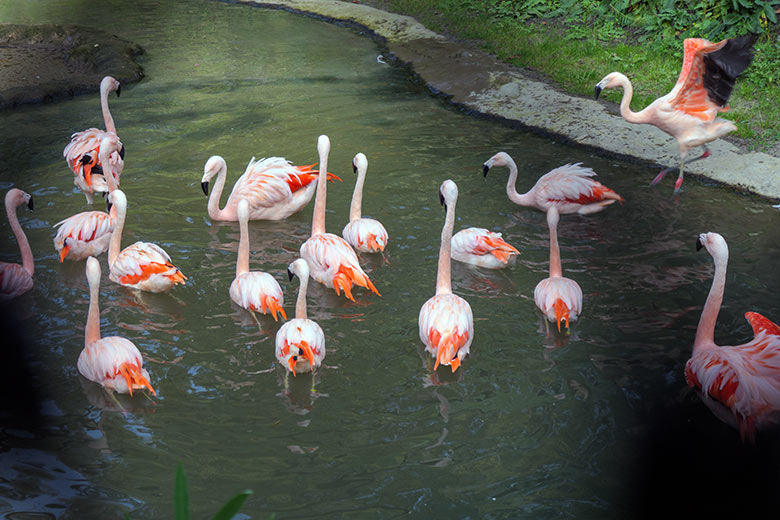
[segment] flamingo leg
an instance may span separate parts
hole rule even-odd
[[[681,159],[681,163],[679,167],[670,167],[663,170],[654,178],[650,185],[653,186],[660,182],[664,178],[666,174],[679,168],[679,173],[678,178],[675,184],[675,188],[674,193],[678,193],[683,181],[683,176],[685,161],[685,154],[682,154]],[[695,161],[709,157],[712,154],[706,145],[704,147],[704,152],[698,157],[686,162],[689,164]]]

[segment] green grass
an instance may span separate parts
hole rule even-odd
[[[466,0],[367,0],[366,3],[395,12],[413,16],[430,29],[471,43],[509,63],[538,73],[562,90],[575,95],[592,96],[595,84],[609,72],[620,71],[627,75],[635,86],[631,109],[639,110],[671,90],[679,74],[683,58],[682,37],[653,40],[639,31],[620,26],[608,19],[598,23],[573,23],[564,21],[561,17],[541,18],[515,13],[475,8],[476,3]],[[744,75],[738,79],[730,100],[730,110],[720,115],[736,122],[738,130],[731,135],[739,138],[751,150],[764,150],[780,142],[780,47],[778,25],[767,24],[767,29],[756,44],[754,61]],[[616,89],[603,92],[603,97],[618,103],[623,92]]]

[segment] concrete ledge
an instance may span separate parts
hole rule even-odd
[[[548,84],[529,78],[519,69],[500,61],[485,53],[465,47],[429,30],[411,17],[390,13],[365,5],[339,0],[267,0],[263,2],[231,0],[235,2],[287,10],[335,20],[344,20],[364,27],[374,32],[388,49],[388,55],[409,66],[434,93],[446,96],[448,100],[472,112],[509,121],[530,129],[558,136],[572,143],[596,149],[604,153],[659,166],[676,165],[680,159],[675,139],[653,126],[630,124],[614,113],[614,104],[572,96],[556,91]],[[736,146],[722,139],[709,144],[713,156],[705,160],[686,166],[686,175],[698,175],[772,199],[780,199],[780,158],[757,152],[744,153]],[[673,189],[668,180],[658,189]],[[648,171],[648,183],[658,171]]]

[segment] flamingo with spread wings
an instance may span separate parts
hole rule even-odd
[[[363,188],[367,167],[367,157],[362,153],[357,153],[353,160],[353,169],[358,175],[351,202],[349,223],[343,228],[342,237],[356,250],[362,252],[383,252],[388,242],[388,234],[384,226],[376,219],[362,217],[362,200]]]
[[[248,201],[250,220],[282,220],[302,209],[311,199],[314,194],[320,171],[312,169],[314,165],[294,166],[284,158],[274,157],[257,160],[253,157],[250,161],[244,173],[236,182],[223,209],[219,209],[219,201],[226,181],[227,171],[226,161],[220,156],[214,155],[205,163],[201,186],[205,194],[209,196],[209,182],[213,177],[218,176],[206,206],[211,219],[225,221],[237,221],[237,205],[242,198]],[[325,174],[328,180],[342,180],[333,174]]]
[[[780,327],[758,313],[748,311],[745,315],[753,330],[754,338],[745,344],[734,346],[718,346],[714,340],[714,331],[723,298],[729,252],[725,239],[717,233],[710,232],[698,235],[696,249],[706,248],[713,258],[715,266],[714,279],[700,318],[694,342],[692,355],[686,364],[685,375],[688,384],[701,390],[706,403],[722,418],[729,417],[736,425],[743,440],[754,438],[755,430],[769,424],[776,424],[780,419]],[[730,413],[726,415],[720,413],[725,408]]]
[[[535,208],[544,211],[553,206],[557,207],[561,214],[579,213],[584,215],[601,211],[611,204],[625,201],[620,195],[592,178],[597,174],[590,168],[582,167],[581,163],[567,164],[552,170],[538,179],[536,183],[528,192],[521,194],[517,192],[516,185],[518,170],[516,163],[506,152],[499,152],[483,163],[483,175],[486,177],[490,169],[496,166],[506,166],[509,170],[509,177],[506,187],[508,198],[516,204]]]
[[[22,205],[27,205],[29,209],[33,210],[34,205],[32,196],[17,188],[12,188],[6,194],[4,201],[8,219],[15,237],[19,246],[23,264],[0,262],[0,301],[14,298],[31,290],[34,284],[33,277],[35,268],[33,254],[27,238],[18,220],[16,213],[16,208]]]
[[[754,34],[713,43],[701,38],[684,39],[684,56],[682,69],[674,88],[666,95],[658,99],[639,112],[634,112],[629,108],[634,89],[629,79],[619,72],[613,72],[604,77],[595,87],[596,99],[604,88],[623,87],[623,95],[620,105],[620,113],[627,122],[641,124],[652,124],[675,138],[678,144],[680,155],[679,175],[675,185],[676,194],[682,185],[685,160],[690,149],[703,145],[704,153],[688,163],[708,157],[710,152],[706,144],[736,130],[736,125],[731,121],[717,117],[718,113],[728,110],[727,103],[737,77],[750,65],[753,56],[752,47],[756,40]],[[667,173],[677,168],[672,166],[660,172],[650,184],[658,184]]]
[[[100,157],[100,145],[104,137],[108,135],[116,136],[116,127],[108,106],[108,94],[114,90],[119,98],[121,90],[120,82],[110,76],[105,76],[101,82],[100,87],[100,93],[101,107],[106,130],[91,128],[73,134],[70,142],[62,152],[69,167],[74,172],[74,183],[84,194],[89,204],[93,204],[93,194],[97,192],[106,193],[110,191],[105,176],[104,164]],[[109,156],[113,168],[113,172],[117,186],[123,169],[124,147],[120,144]]]
[[[139,350],[131,341],[119,336],[101,337],[100,325],[99,292],[101,269],[97,259],[90,257],[86,263],[86,273],[90,294],[89,311],[85,331],[85,345],[78,359],[77,366],[80,374],[89,380],[102,385],[105,389],[132,395],[134,390],[146,388],[155,395],[157,395],[149,380],[149,374],[143,367],[143,359]]]
[[[248,217],[249,211],[248,202],[243,199],[239,202],[237,209],[240,231],[240,238],[236,268],[236,277],[230,285],[229,293],[232,301],[244,308],[251,311],[258,311],[264,314],[271,313],[276,322],[278,312],[286,321],[286,314],[283,307],[283,292],[275,278],[270,274],[260,271],[249,271],[249,244]]]
[[[300,254],[308,263],[311,277],[320,283],[335,290],[338,295],[342,290],[347,298],[354,301],[351,291],[354,284],[367,288],[378,295],[380,294],[360,265],[356,254],[348,242],[341,237],[331,233],[327,233],[325,229],[326,191],[326,183],[318,183],[312,222],[312,236],[301,245]],[[321,135],[318,139],[317,145],[321,168],[326,171],[330,142],[327,136]]]
[[[437,273],[436,294],[423,304],[418,318],[419,336],[427,351],[436,359],[434,369],[438,369],[439,365],[450,366],[452,372],[456,371],[469,353],[474,334],[473,316],[471,308],[466,300],[452,293],[451,282],[451,253],[452,235],[455,217],[455,210],[458,194],[457,184],[448,179],[443,182],[439,192],[440,202],[445,206],[446,216],[442,231]]]

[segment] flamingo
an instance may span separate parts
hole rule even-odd
[[[209,158],[204,167],[204,172],[201,182],[201,186],[205,194],[209,196],[209,181],[216,175],[217,179],[208,202],[208,214],[213,220],[230,221],[237,221],[237,205],[242,198],[249,202],[249,220],[283,220],[303,208],[311,199],[315,191],[316,182],[319,177],[319,170],[311,170],[314,165],[294,166],[284,158],[274,157],[259,160],[251,159],[244,173],[236,182],[224,208],[219,210],[219,201],[226,181],[227,167],[225,160],[220,156],[216,155]],[[340,179],[332,174],[325,174],[328,180]]]
[[[552,170],[538,179],[535,185],[527,193],[519,194],[516,189],[518,170],[516,163],[506,152],[498,152],[483,164],[483,175],[486,177],[490,169],[495,166],[505,166],[509,168],[510,175],[506,187],[508,198],[516,204],[536,208],[545,212],[549,207],[556,206],[561,214],[578,213],[584,215],[598,212],[617,201],[622,203],[624,199],[617,193],[593,179],[596,174],[592,169],[580,166],[581,163],[567,164]]]
[[[496,269],[505,267],[511,263],[519,252],[516,248],[503,240],[501,233],[493,232],[483,228],[471,227],[460,231],[451,238],[451,255],[454,260],[486,268]]]
[[[684,56],[682,69],[674,88],[667,94],[659,98],[639,112],[631,112],[630,105],[633,89],[630,79],[618,72],[613,72],[604,77],[595,87],[595,98],[606,88],[623,87],[623,95],[620,105],[620,113],[627,122],[641,124],[652,124],[676,139],[680,154],[679,174],[674,191],[678,192],[683,182],[683,171],[687,154],[690,149],[700,146],[704,147],[703,154],[687,163],[708,157],[711,153],[706,144],[737,129],[733,122],[717,117],[717,113],[728,110],[727,103],[736,79],[752,63],[752,47],[756,40],[754,34],[737,38],[726,39],[716,43],[697,38],[684,39]],[[655,185],[670,171],[677,167],[670,167],[661,171],[650,184]]]
[[[565,321],[566,328],[569,329],[569,321],[575,321],[582,311],[583,293],[576,281],[562,276],[562,270],[557,232],[557,227],[559,220],[559,210],[554,206],[547,210],[547,220],[550,236],[550,244],[549,277],[539,282],[534,291],[534,299],[535,303],[549,321],[554,321],[557,325],[558,331],[561,332],[561,320]]]
[[[80,374],[89,380],[101,385],[106,389],[120,393],[128,393],[132,396],[134,390],[146,388],[156,396],[156,393],[149,381],[149,374],[143,367],[143,358],[137,347],[131,341],[119,336],[101,337],[100,327],[99,292],[101,273],[100,264],[96,258],[88,257],[86,264],[86,272],[90,293],[89,311],[85,331],[85,345],[78,358],[77,366]]]
[[[116,127],[108,106],[108,94],[114,90],[119,98],[121,90],[120,82],[110,76],[105,76],[101,82],[100,87],[101,106],[106,130],[92,128],[72,134],[70,143],[63,149],[63,154],[69,167],[74,172],[74,183],[84,194],[89,204],[93,204],[93,192],[107,193],[109,189],[104,174],[104,164],[99,157],[99,147],[102,140],[108,134],[116,135]],[[119,178],[123,169],[124,148],[120,142],[118,148],[110,154],[110,160],[113,167],[116,184],[119,185]],[[103,177],[92,177],[97,174],[103,175]]]
[[[326,183],[318,183],[313,215],[312,232],[311,237],[304,242],[300,249],[300,256],[306,260],[309,266],[311,277],[320,283],[333,288],[339,296],[342,289],[348,299],[354,301],[351,291],[354,284],[364,287],[379,295],[379,293],[367,275],[360,266],[356,254],[347,241],[337,235],[325,232],[326,187]],[[318,151],[321,170],[327,171],[327,161],[330,148],[330,142],[327,136],[321,135],[318,139]]]
[[[60,262],[63,262],[66,258],[72,260],[81,260],[91,256],[98,256],[108,250],[110,240],[116,217],[116,210],[113,206],[110,212],[94,211],[81,212],[59,222],[52,227],[58,228],[54,241],[54,245],[59,254]],[[99,152],[100,164],[107,164],[110,156],[121,145],[117,137],[107,132],[100,143]],[[105,178],[110,192],[117,188],[114,175],[110,175]]]
[[[108,195],[109,202],[116,207],[116,221],[114,229],[111,235],[108,254],[108,263],[110,271],[109,278],[113,281],[127,287],[150,292],[162,292],[170,290],[175,284],[184,284],[187,278],[177,267],[172,264],[169,255],[156,244],[138,241],[120,251],[122,234],[126,217],[127,200],[123,190],[117,189]]]
[[[249,206],[247,200],[243,199],[237,205],[237,213],[240,230],[240,238],[236,268],[236,277],[231,284],[229,291],[232,301],[244,308],[251,311],[259,311],[266,315],[270,311],[277,322],[277,312],[281,314],[286,321],[286,314],[282,306],[283,300],[282,289],[272,275],[259,271],[249,271],[249,237],[248,224]]]
[[[307,261],[301,258],[291,263],[287,269],[290,281],[296,275],[301,279],[296,303],[295,318],[283,324],[275,336],[275,355],[280,364],[295,376],[297,372],[313,372],[320,367],[326,354],[324,333],[319,325],[314,321],[307,318],[306,294],[310,270]]]
[[[362,193],[367,167],[367,157],[362,153],[357,153],[353,160],[353,171],[357,173],[357,178],[351,202],[349,223],[343,228],[342,237],[356,250],[362,252],[383,252],[388,242],[388,234],[381,222],[370,218],[362,218],[361,213]]]
[[[465,356],[469,354],[474,334],[473,317],[471,308],[467,301],[451,292],[451,268],[450,257],[456,205],[458,194],[457,184],[448,179],[443,182],[440,188],[439,197],[446,210],[446,217],[442,231],[437,273],[436,294],[425,302],[421,308],[418,321],[420,338],[428,352],[436,359],[434,371],[441,365],[450,366],[453,373],[457,370]]]
[[[707,400],[716,402],[715,413],[727,409],[739,430],[741,438],[753,440],[756,429],[768,424],[777,422],[780,410],[780,327],[758,313],[749,312],[744,315],[753,329],[754,338],[746,343],[734,346],[718,346],[714,341],[714,331],[724,292],[728,259],[728,247],[724,238],[718,233],[701,233],[697,239],[697,251],[704,246],[713,258],[715,266],[714,279],[698,324],[691,357],[686,364],[685,375],[688,384],[699,389]]]
[[[5,195],[5,207],[10,225],[20,249],[23,264],[0,262],[0,301],[9,300],[27,292],[33,288],[34,260],[29,243],[16,215],[16,208],[24,204],[32,211],[34,206],[32,196],[17,188],[12,188]]]

